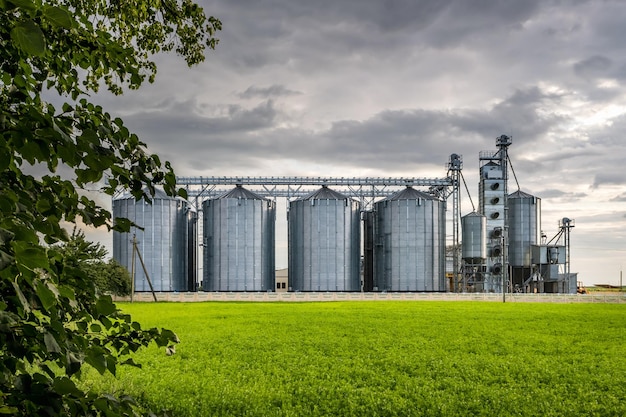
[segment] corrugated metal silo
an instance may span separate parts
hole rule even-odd
[[[275,203],[256,194],[239,185],[235,188],[217,199],[203,201],[203,223],[204,257],[203,290],[208,291],[269,291],[274,289],[275,275],[274,265],[275,221]]]
[[[289,285],[293,291],[360,291],[360,203],[349,198],[324,186],[320,189],[303,199],[292,201],[289,206],[288,224],[289,228]]]
[[[474,212],[472,212],[461,218],[462,230],[462,257],[467,263],[476,264],[483,262],[486,258],[486,218],[484,215]]]
[[[374,252],[375,286],[379,291],[445,291],[445,208],[443,202],[428,194],[409,187],[384,200],[375,203],[376,220],[375,227],[375,248]]]
[[[540,230],[541,208],[541,199],[521,191],[516,191],[508,196],[508,207],[509,211],[508,220],[509,234],[508,232],[509,255],[508,259],[511,266],[515,267],[520,266],[527,267],[531,266],[531,246],[539,243],[538,238],[538,234]]]
[[[127,218],[142,228],[133,227],[130,233],[113,232],[113,258],[132,272],[133,252],[133,235],[135,235],[138,249],[146,267],[150,280],[155,291],[187,291],[189,280],[189,263],[187,246],[189,239],[189,230],[188,219],[190,206],[185,200],[167,196],[162,190],[157,190],[150,204],[142,200],[136,201],[130,193],[124,193],[113,199],[113,218]],[[135,262],[135,292],[150,291],[149,283],[137,256]]]
[[[198,266],[197,263],[198,233],[198,213],[196,209],[190,209],[187,216],[188,226],[187,243],[186,247],[188,264],[187,263],[188,275],[188,283],[187,290],[196,292],[198,288],[197,271]]]

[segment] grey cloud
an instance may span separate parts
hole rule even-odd
[[[557,198],[562,199],[566,201],[576,201],[587,197],[589,195],[585,193],[575,192],[570,192],[559,189],[546,189],[537,191],[536,196],[544,199],[548,199]]]
[[[612,170],[608,169],[609,172],[604,171],[599,173],[594,176],[591,186],[592,189],[598,188],[604,185],[621,185],[626,187],[626,172],[622,170],[617,171],[617,169]]]
[[[144,132],[149,136],[158,137],[169,131],[177,136],[201,132],[205,134],[218,135],[228,132],[237,132],[262,129],[271,126],[277,114],[273,100],[265,101],[252,108],[248,109],[236,104],[220,106],[218,110],[219,115],[215,116],[203,114],[204,110],[194,99],[184,102],[171,101],[157,109],[126,115],[125,120],[132,126]]]
[[[493,36],[495,42],[501,41],[496,36],[505,36],[508,32],[521,30],[523,23],[530,19],[539,9],[541,2],[535,0],[518,2],[486,1],[475,0],[471,1],[463,1],[459,0],[452,3],[450,7],[435,26],[430,27],[427,36],[428,42],[434,47],[451,47],[475,42]]]
[[[246,70],[277,65],[292,65],[304,72],[309,65],[320,65],[324,58],[337,61],[356,54],[398,60],[403,58],[397,47],[401,45],[408,51],[417,51],[423,48],[453,48],[480,39],[490,39],[499,43],[503,32],[517,30],[537,13],[544,2],[527,0],[521,2],[447,0],[391,0],[383,2],[375,0],[348,1],[321,0],[316,2],[300,1],[261,0],[253,2],[246,1],[230,2],[226,6],[220,2],[209,2],[207,9],[221,18],[225,29],[219,34],[221,41],[218,53],[238,69]],[[229,46],[236,45],[236,49]]]
[[[580,61],[574,64],[573,67],[574,72],[579,76],[586,78],[591,78],[600,77],[606,75],[608,71],[612,65],[612,60],[606,57],[599,55],[596,55]]]
[[[253,85],[249,87],[244,91],[237,94],[237,96],[244,99],[248,99],[256,97],[260,97],[264,98],[286,96],[301,95],[302,93],[297,91],[291,90],[283,85],[275,84],[268,87],[258,87]]]
[[[169,104],[169,115],[139,114],[131,117],[130,121],[142,123],[142,128],[150,128],[155,135],[162,135],[170,129],[173,136],[189,134],[188,143],[194,143],[194,150],[189,154],[190,159],[199,161],[194,165],[198,170],[203,165],[232,164],[240,160],[243,165],[246,159],[265,158],[271,160],[292,159],[350,167],[372,167],[380,169],[402,169],[413,170],[418,165],[444,167],[451,153],[466,154],[469,161],[480,149],[493,149],[496,136],[506,132],[502,126],[519,126],[519,139],[514,138],[516,146],[522,147],[538,141],[550,126],[561,121],[561,117],[541,116],[537,114],[544,101],[558,101],[559,97],[534,89],[516,90],[507,98],[485,111],[454,109],[443,111],[412,109],[383,111],[363,120],[337,120],[325,131],[311,132],[297,128],[279,128],[278,120],[288,117],[279,112],[271,99],[249,110],[238,105],[225,106],[222,117],[209,117],[202,115],[202,110],[193,102]],[[203,152],[211,153],[206,159],[199,156]]]

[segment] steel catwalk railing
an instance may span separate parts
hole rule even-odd
[[[206,177],[202,176],[186,177],[177,177],[177,183],[179,186],[204,185],[274,185],[314,185],[353,186],[448,186],[453,184],[450,178],[433,178],[391,177],[387,178],[373,177],[356,178],[332,177],[240,177],[233,176],[225,177]]]

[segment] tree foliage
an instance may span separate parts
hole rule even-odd
[[[152,341],[164,347],[177,339],[170,330],[145,329],[118,310],[108,296],[96,297],[94,285],[56,243],[69,240],[61,222],[82,223],[128,231],[129,221],[111,224],[111,215],[80,191],[97,183],[111,196],[118,187],[128,188],[136,198],[148,197],[158,184],[170,195],[176,194],[175,177],[169,163],[162,164],[158,156],[147,153],[145,145],[117,119],[87,99],[102,86],[119,95],[124,88],[137,89],[145,80],[152,81],[157,71],[151,55],[163,51],[176,51],[191,65],[203,61],[205,49],[215,47],[214,33],[222,26],[218,19],[205,16],[202,9],[189,0],[140,0],[129,2],[114,0],[0,0],[0,414],[30,415],[131,415],[142,411],[130,398],[118,398],[81,391],[73,381],[85,363],[102,372],[115,373],[118,364],[133,364],[130,354]],[[58,109],[43,99],[47,91],[55,92],[67,101]],[[46,172],[42,175],[32,175],[33,170]],[[60,166],[65,167],[61,176],[57,171]],[[109,180],[102,185],[105,174]]]
[[[79,230],[75,227],[68,241],[60,244],[59,249],[66,263],[80,270],[95,286],[96,294],[108,294],[120,296],[125,296],[130,295],[131,289],[131,278],[128,270],[113,259],[106,261],[107,251],[105,247],[100,243],[91,242],[87,240],[83,231]]]

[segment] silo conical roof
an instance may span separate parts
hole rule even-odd
[[[348,197],[338,192],[331,189],[324,185],[324,186],[316,191],[305,197],[301,200],[347,200]]]
[[[174,199],[177,197],[168,196],[163,189],[155,188],[155,192],[151,199]],[[134,195],[128,190],[125,190],[118,195],[113,197],[113,200],[135,199]],[[146,186],[143,191],[146,195],[150,196],[150,191]]]
[[[517,191],[512,193],[508,195],[508,198],[534,198],[534,196],[524,192],[520,190]]]
[[[475,211],[472,212],[462,217],[485,217],[484,215],[479,213]]]
[[[424,199],[433,200],[437,198],[429,194],[416,190],[408,185],[405,189],[398,192],[387,198],[387,200],[395,201],[398,200],[411,200]]]
[[[264,198],[253,192],[244,188],[243,186],[238,184],[235,188],[219,197],[221,199],[229,199],[227,198],[237,199],[242,198],[240,199],[264,200]]]

